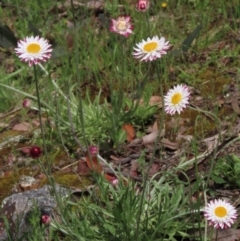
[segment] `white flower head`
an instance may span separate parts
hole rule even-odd
[[[113,32],[117,33],[126,37],[128,37],[131,33],[132,35],[133,26],[131,22],[131,17],[129,16],[120,16],[115,20],[116,19],[111,19],[110,31]]]
[[[224,200],[218,199],[219,200],[214,200],[210,201],[204,209],[204,215],[207,220],[208,220],[210,225],[214,226],[214,228],[219,228],[223,229],[226,228],[230,228],[235,221],[237,217],[237,213],[235,207],[231,205],[231,204]]]
[[[168,114],[172,115],[176,113],[176,111],[179,115],[183,109],[187,107],[187,104],[189,104],[189,101],[190,93],[187,85],[178,85],[176,86],[168,91],[168,92],[164,97],[165,106],[165,110]]]
[[[135,52],[133,52],[133,56],[141,61],[146,61],[144,62],[156,60],[157,58],[161,58],[163,54],[164,55],[167,54],[167,50],[168,50],[170,46],[168,41],[166,41],[164,37],[159,38],[158,36],[155,36],[151,38],[147,37],[149,38],[145,41],[144,39],[143,41],[135,45],[138,47],[134,47]]]
[[[15,48],[15,51],[18,56],[21,60],[21,61],[25,62],[29,64],[29,66],[35,65],[39,63],[47,61],[51,56],[52,49],[50,44],[49,44],[47,40],[38,36],[35,37],[31,36],[32,37],[27,37],[23,40],[20,40],[17,45],[17,48]]]

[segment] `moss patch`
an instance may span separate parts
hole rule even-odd
[[[221,72],[216,72],[216,69],[213,69],[209,68],[205,70],[198,75],[197,78],[201,80],[201,84],[200,84],[199,88],[201,92],[201,96],[208,98],[214,98],[214,99],[218,96],[222,94],[223,90],[223,86],[232,82],[232,81],[229,77],[225,77]]]
[[[31,174],[31,170],[27,167],[28,168],[23,168],[13,171],[7,171],[4,173],[4,177],[0,177],[0,204],[4,198],[8,196],[12,193],[12,189],[14,186],[14,185],[18,183],[20,176],[25,175],[29,175]]]
[[[70,173],[65,174],[61,172],[54,174],[53,175],[55,182],[66,187],[72,187],[83,188],[85,187],[93,184],[93,180],[89,177],[85,177],[79,176],[76,174],[68,174]]]

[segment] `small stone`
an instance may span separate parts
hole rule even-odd
[[[33,189],[34,186],[35,188],[37,183],[36,179],[30,176],[21,176],[20,178],[19,185],[22,190],[25,191]]]

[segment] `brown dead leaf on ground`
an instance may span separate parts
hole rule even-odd
[[[20,109],[23,109],[21,108],[14,108],[13,110],[9,111],[6,113],[0,113],[0,118],[4,118],[10,115],[12,115],[16,113],[17,111],[18,113]]]
[[[135,135],[135,131],[132,125],[130,124],[124,124],[122,127],[122,129],[126,132],[127,136],[127,141],[130,142],[134,139]]]
[[[87,164],[85,160],[79,160],[78,165],[77,173],[80,175],[85,176],[90,174],[90,169]]]
[[[131,163],[130,172],[130,176],[137,177],[138,177],[138,173],[139,165],[137,161],[138,160],[132,160]]]
[[[29,155],[30,151],[30,148],[32,147],[25,147],[17,149],[21,152],[21,153]]]
[[[222,230],[218,229],[214,229],[212,234],[212,230],[210,230],[211,235],[212,239],[210,240],[215,240],[216,236],[217,237],[216,241],[235,241],[240,240],[240,230],[238,229],[224,229]]]
[[[215,106],[222,107],[223,106],[225,102],[224,98],[219,98],[212,104]]]
[[[92,170],[98,173],[101,173],[102,171],[103,170],[101,165],[98,160],[96,155],[94,155],[90,156],[87,152],[86,157],[86,162],[88,167]]]
[[[156,131],[158,131],[158,124],[157,119],[152,125],[148,127],[146,132],[149,133]]]
[[[153,106],[155,105],[159,107],[160,108],[162,108],[162,98],[159,96],[151,96],[149,100],[148,105]],[[140,106],[145,104],[144,100],[142,99],[140,99],[139,104]]]
[[[151,177],[153,176],[160,171],[161,167],[160,163],[152,163],[152,164],[148,173],[148,176]]]
[[[79,1],[77,1],[73,0],[71,4],[71,1],[67,1],[63,4],[67,7],[71,7],[73,3],[74,8],[75,7],[80,6],[85,7],[89,9],[100,9],[104,7],[104,0],[91,0],[86,2],[86,3]]]
[[[114,175],[112,175],[105,173],[104,175],[105,179],[109,181],[110,182],[111,182],[117,179],[116,178]]]
[[[210,45],[209,47],[208,45],[208,49],[212,51],[214,50],[215,51],[219,51],[223,49],[224,47],[225,49],[226,44],[227,44],[225,40],[223,41],[219,41],[215,43]]]
[[[174,151],[178,149],[178,143],[176,142],[172,142],[168,139],[167,138],[163,138],[161,141],[161,142],[165,148],[166,148],[170,149]]]
[[[238,100],[240,96],[240,92],[237,92],[237,94],[236,92],[232,98],[231,103],[232,109],[233,109],[235,113],[240,114],[240,110]]]
[[[147,144],[155,142],[155,141],[158,136],[159,132],[157,131],[155,131],[151,133],[147,135],[146,134],[143,138],[142,136],[143,143],[144,145]]]
[[[39,120],[32,120],[32,124],[36,126],[37,127],[41,126],[40,125],[40,124]],[[42,118],[42,123],[44,124],[47,120],[47,118],[42,117],[41,120]]]
[[[12,130],[21,131],[28,132],[26,131],[31,131],[32,129],[32,125],[30,123],[26,122],[21,122],[23,123],[15,124],[12,129]]]
[[[3,128],[8,127],[8,124],[4,123],[0,123],[0,128]]]
[[[152,105],[150,106],[155,105],[156,105],[160,108],[162,108],[162,98],[159,96],[152,96],[149,101],[149,105]]]

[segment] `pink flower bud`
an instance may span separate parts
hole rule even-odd
[[[138,0],[138,3],[136,5],[136,9],[139,11],[144,12],[148,10],[150,4],[149,0]]]
[[[116,178],[114,178],[111,182],[111,183],[113,186],[117,186],[119,182],[120,181]]]
[[[29,99],[24,99],[22,103],[23,108],[29,108],[31,105],[31,100]]]
[[[44,213],[41,217],[41,223],[46,225],[50,223],[51,221],[51,217],[49,215],[45,214]]]
[[[89,151],[91,155],[97,155],[98,153],[98,147],[96,146],[89,146]]]
[[[38,158],[42,153],[42,149],[40,147],[36,146],[32,146],[30,149],[29,153],[32,158]]]

